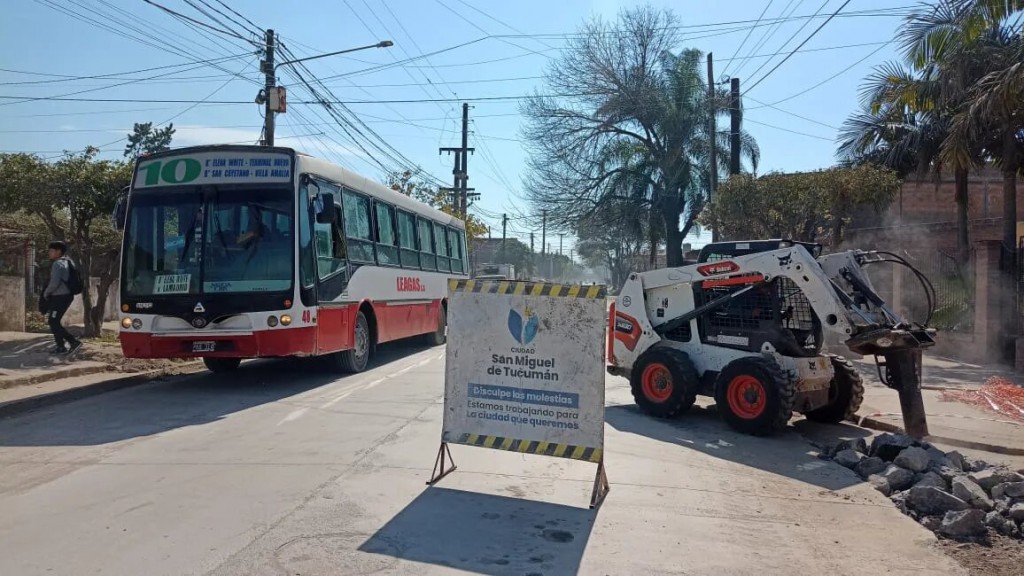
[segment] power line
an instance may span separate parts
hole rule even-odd
[[[751,86],[746,88],[746,92],[749,92],[761,82],[768,77],[792,56],[798,50],[812,38],[840,12],[844,8],[849,4],[851,0],[846,0],[837,10],[816,29],[799,45],[788,55],[784,58],[774,67]]]
[[[49,80],[26,81],[20,82],[0,82],[0,85],[20,85],[49,83],[111,78],[174,68],[178,68],[191,65],[203,65],[226,62],[249,56],[251,53],[243,53],[214,59],[196,60],[178,64],[173,64],[129,71],[83,76],[77,76],[0,68],[0,71],[19,74],[42,76],[47,76],[55,79]]]
[[[770,0],[762,11],[754,25],[750,27],[749,31],[734,53],[730,61],[735,60],[741,50],[767,11],[771,6],[775,0]],[[732,62],[723,69],[722,74],[725,75]]]
[[[174,16],[188,21],[200,26],[222,34],[240,39],[244,41],[248,42],[251,41],[235,32],[221,29],[190,17],[163,6],[151,0],[144,0],[142,1]]]
[[[839,127],[822,122],[778,107],[774,105],[763,102],[748,96],[745,96],[745,98],[761,105],[757,108],[761,108],[765,107],[773,109],[783,113],[830,129],[839,130]]]
[[[895,40],[889,40],[862,58],[850,65],[825,79],[810,87],[785,98],[775,101],[769,105],[772,106],[785,102],[806,94],[847,72],[870,58],[892,43]],[[761,107],[746,108],[746,110],[753,110]]]
[[[744,118],[744,121],[774,129],[794,134],[808,137],[831,142],[833,139],[808,133],[797,131],[782,127],[766,123],[753,120],[748,118]]]
[[[804,21],[801,25],[778,49],[782,50],[787,46],[795,39],[812,20],[809,19]],[[751,78],[756,77],[759,72],[770,63],[770,60],[764,62],[750,74],[746,77]],[[814,14],[816,17],[820,13],[831,0],[824,0]]]

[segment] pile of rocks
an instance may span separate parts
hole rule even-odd
[[[1006,536],[1024,538],[1024,470],[1017,472],[979,460],[970,459],[955,451],[947,453],[925,442],[921,442],[905,435],[888,433],[874,437],[869,447],[865,439],[844,440],[823,454],[839,464],[854,471],[895,502],[899,509],[936,533],[955,539],[967,539],[985,536],[990,528]]]

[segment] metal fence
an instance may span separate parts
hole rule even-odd
[[[937,250],[924,250],[909,253],[908,261],[921,271],[934,287],[936,300],[930,326],[939,330],[955,332],[972,332],[974,328],[975,282],[969,262],[961,264],[956,257],[955,251]],[[915,275],[908,270],[901,270],[902,289],[902,301],[912,319],[922,320],[927,316],[928,297]]]

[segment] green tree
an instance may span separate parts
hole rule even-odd
[[[140,155],[153,153],[169,149],[175,130],[172,123],[163,128],[153,128],[152,122],[145,123],[135,123],[132,133],[128,135],[128,142],[124,151],[124,157],[134,160]]]
[[[711,178],[709,157],[713,147],[725,158],[730,131],[709,132],[711,114],[727,113],[725,92],[719,89],[715,99],[708,98],[702,54],[697,50],[685,50],[678,54],[679,22],[672,12],[643,7],[621,11],[616,26],[597,19],[585,25],[546,73],[546,90],[523,103],[522,111],[527,119],[526,139],[529,147],[527,194],[535,209],[548,211],[549,221],[557,229],[570,230],[611,201],[625,201],[645,210],[654,226],[650,228],[653,238],[665,238],[668,265],[682,264],[682,242],[705,204]],[[755,171],[760,154],[753,139],[745,131],[742,135],[744,157]],[[719,165],[723,177],[727,172],[727,162]]]
[[[131,167],[128,163],[95,159],[98,149],[90,147],[79,153],[68,153],[60,160],[49,164],[39,157],[21,154],[0,155],[0,198],[14,198],[19,212],[6,215],[6,226],[32,233],[41,244],[53,239],[68,241],[72,258],[79,264],[88,286],[93,278],[99,278],[99,290],[95,303],[89,290],[82,293],[86,335],[95,336],[100,334],[107,295],[117,277],[121,236],[111,227],[110,216],[118,195],[131,178]]]
[[[845,227],[854,216],[866,210],[881,211],[891,203],[901,184],[895,172],[885,168],[866,165],[798,173],[772,173],[756,178],[750,175],[734,176],[719,186],[710,206],[701,216],[701,222],[709,226],[716,226],[723,237],[734,239],[781,238],[835,245],[842,242]]]
[[[411,171],[407,170],[400,173],[396,172],[387,175],[385,183],[388,187],[405,195],[415,199],[449,215],[461,218],[450,195],[416,177]],[[465,219],[467,239],[471,240],[482,236],[487,233],[487,225],[476,216],[470,215]]]

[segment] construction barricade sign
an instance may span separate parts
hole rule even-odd
[[[448,328],[441,458],[448,444],[461,444],[493,449],[581,460],[599,464],[599,475],[603,483],[604,416],[605,398],[604,349],[607,307],[605,287],[504,281],[451,280],[448,288]]]

